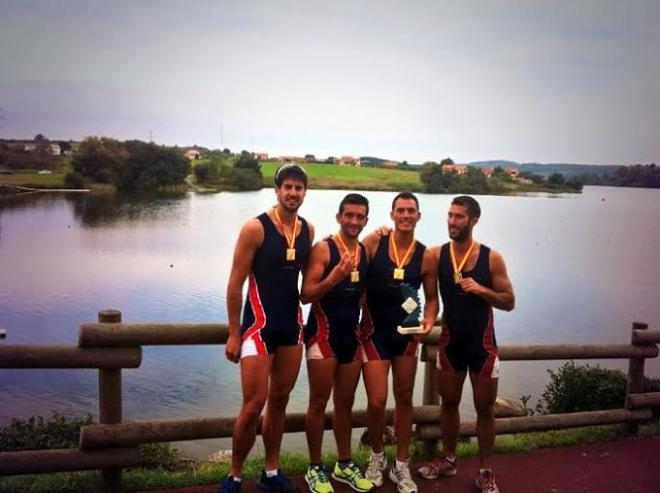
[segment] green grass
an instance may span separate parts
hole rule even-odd
[[[415,170],[410,171],[406,170],[383,168],[359,167],[314,163],[304,163],[303,165],[309,177],[309,188],[336,189],[385,190],[397,191],[402,190],[421,191],[422,187],[419,177],[419,173]],[[264,183],[267,187],[272,185],[275,171],[281,163],[271,162],[261,162],[261,168],[264,179]]]
[[[495,445],[495,453],[524,453],[542,448],[548,448],[610,441],[625,435],[625,425],[609,425],[602,426],[498,436]],[[124,491],[130,492],[160,488],[172,488],[199,485],[208,485],[216,483],[228,472],[229,466],[225,464],[213,464],[204,462],[185,464],[175,471],[137,468],[125,470],[123,476]],[[4,493],[43,493],[55,491],[65,491],[69,493],[87,492],[92,493],[101,492],[102,486],[100,473],[95,471],[84,472],[30,475],[0,478],[0,490]],[[309,462],[305,453],[283,453],[280,458],[280,467],[289,474],[296,475],[303,474]],[[256,479],[263,468],[263,461],[260,457],[247,460],[243,472],[244,479]],[[462,458],[478,455],[477,443],[473,439],[459,442],[457,449],[457,455]],[[639,436],[660,436],[660,422],[640,425]],[[353,454],[354,461],[362,465],[367,462],[369,451],[361,446]],[[410,454],[411,460],[416,463],[422,460],[419,444],[412,444]],[[326,466],[331,467],[336,459],[336,455],[328,454],[323,459]],[[390,460],[394,459],[394,446],[386,447],[386,452]]]
[[[64,177],[67,171],[56,171],[49,175],[39,175],[36,170],[16,171],[14,175],[0,175],[0,184],[9,185],[22,186],[34,188],[64,188]]]

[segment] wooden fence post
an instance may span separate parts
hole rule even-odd
[[[122,380],[121,369],[99,369],[99,422],[102,424],[113,424],[122,422]],[[122,468],[106,468],[102,470],[102,477],[105,489],[110,492],[117,492],[121,490]],[[98,323],[121,323],[121,314],[120,310],[109,309],[98,312]]]
[[[435,358],[424,362],[424,381],[422,401],[422,405],[439,405],[438,378],[438,370],[436,367],[436,363]],[[437,455],[437,449],[438,439],[427,439],[429,440],[424,440],[422,448],[422,455],[426,458],[431,458]]]
[[[644,369],[645,361],[646,360],[642,357],[633,358],[632,356],[629,360],[629,365],[627,381],[626,396],[626,407],[630,409],[630,405],[628,395],[635,393],[639,393],[643,392]],[[640,322],[632,322],[631,342],[634,346],[636,344],[634,334],[635,330],[648,330],[648,324]],[[638,423],[629,423],[626,428],[631,435],[637,435],[639,426]]]

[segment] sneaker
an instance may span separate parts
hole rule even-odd
[[[353,461],[349,461],[345,466],[340,466],[339,462],[336,463],[333,471],[332,476],[335,480],[348,484],[353,490],[364,493],[374,489],[374,484],[368,479],[366,479],[358,467]],[[381,484],[382,482],[382,472],[381,474]]]
[[[383,485],[383,472],[387,467],[387,460],[384,453],[376,454],[372,451],[370,455],[367,467],[365,472],[365,476],[367,480],[371,481],[372,484],[377,487]]]
[[[263,471],[259,480],[256,484],[258,488],[266,491],[278,493],[300,493],[298,489],[293,484],[289,478],[278,469],[277,474],[272,477],[267,477],[265,470]]]
[[[234,480],[233,476],[229,475],[224,478],[224,479],[219,485],[215,493],[240,493],[242,483]]]
[[[323,465],[317,465],[315,466],[309,466],[305,475],[304,478],[308,485],[311,493],[334,493],[334,490],[328,478],[327,473]]]
[[[408,463],[406,462],[401,467],[397,467],[395,463],[390,469],[389,474],[390,480],[397,484],[397,490],[401,493],[417,493],[417,486],[412,479]]]
[[[482,493],[499,493],[499,490],[495,482],[495,477],[493,473],[490,469],[486,469],[483,473],[480,472],[477,476],[475,481],[475,485],[479,488]]]
[[[434,480],[440,476],[453,476],[457,474],[456,457],[452,460],[445,456],[442,456],[437,458],[433,461],[418,468],[418,473],[422,478]]]

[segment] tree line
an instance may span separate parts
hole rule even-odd
[[[518,180],[514,178],[502,168],[498,166],[493,171],[489,178],[480,167],[467,166],[465,173],[460,174],[447,168],[455,162],[450,158],[445,158],[440,163],[430,162],[424,163],[420,170],[420,179],[426,193],[447,193],[454,194],[459,193],[476,194],[499,193],[512,189],[513,185],[517,188],[534,190],[539,189],[581,191],[583,184],[579,179],[572,178],[566,179],[561,173],[554,173],[546,179],[539,175],[529,172],[519,173]]]
[[[621,166],[617,167],[614,173],[606,174],[582,174],[577,177],[586,184],[593,185],[657,188],[660,188],[660,168],[654,163],[647,165],[638,164],[629,166]]]

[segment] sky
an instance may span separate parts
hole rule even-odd
[[[625,164],[660,162],[660,2],[656,0],[505,1],[493,0],[324,1],[308,0],[123,1],[54,1],[0,0],[0,138],[30,138],[40,132],[51,139],[80,139],[90,135],[154,141],[163,144],[267,152],[271,155],[373,156],[414,163],[451,157],[458,162],[497,159],[531,162]]]

